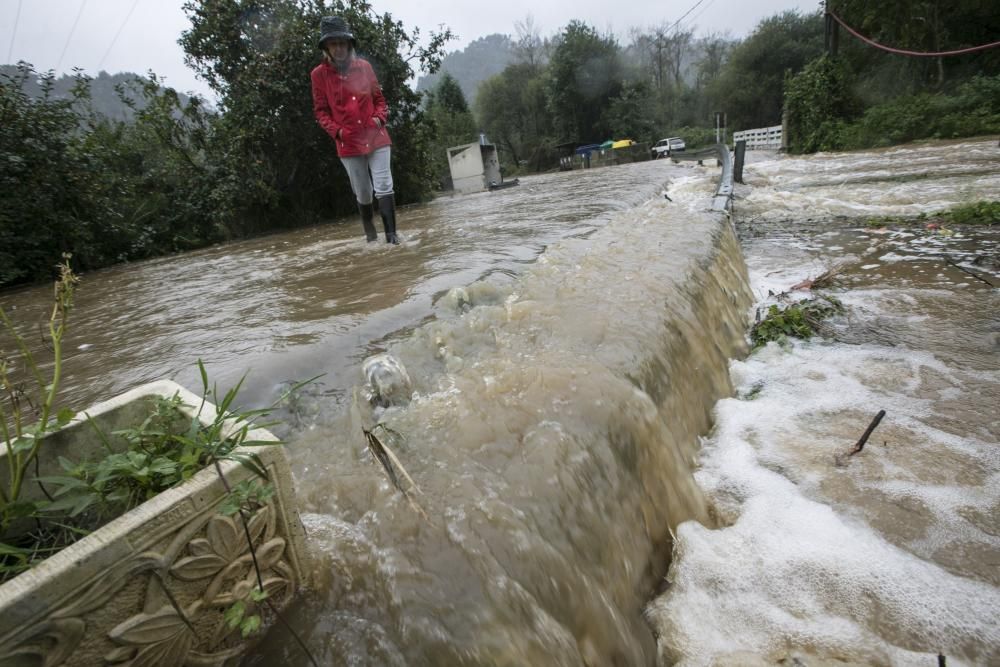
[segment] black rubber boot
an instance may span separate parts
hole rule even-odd
[[[390,194],[382,197],[378,197],[379,208],[383,223],[385,232],[386,242],[392,244],[400,244],[396,234],[396,224],[394,195]]]
[[[362,204],[358,203],[359,209],[362,218],[362,222],[367,241],[370,242],[377,240],[377,231],[373,223],[374,215],[374,206],[372,203],[366,204]]]

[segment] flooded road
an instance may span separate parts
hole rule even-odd
[[[930,665],[940,653],[952,664],[987,665],[1000,662],[1000,423],[1000,232],[995,228],[929,229],[923,224],[885,226],[871,217],[919,215],[975,200],[1000,200],[1000,156],[995,141],[911,146],[875,152],[778,159],[761,157],[747,167],[747,186],[737,187],[737,219],[758,313],[799,282],[836,268],[836,286],[824,292],[842,300],[846,314],[831,319],[813,341],[768,346],[730,365],[737,396],[718,403],[715,430],[704,443],[697,479],[725,528],[714,531],[690,522],[680,527],[668,590],[649,607],[650,617],[659,632],[663,664],[766,664],[798,660],[803,664]],[[834,456],[850,451],[879,409],[887,413],[863,451],[840,466]],[[794,301],[811,295],[795,290],[783,299]]]
[[[365,244],[359,219],[346,224],[324,225],[97,272],[83,277],[66,345],[65,378],[61,395],[68,405],[84,406],[147,381],[169,377],[196,391],[201,385],[194,362],[201,357],[219,386],[230,386],[249,371],[244,399],[253,405],[265,404],[280,394],[277,384],[325,373],[322,386],[328,403],[340,404],[347,389],[360,380],[360,360],[435,314],[435,302],[452,287],[466,285],[487,276],[499,283],[510,282],[550,244],[563,238],[585,236],[605,224],[610,213],[627,209],[660,193],[668,179],[668,166],[639,164],[615,172],[548,175],[526,179],[523,185],[497,192],[450,198],[401,210],[399,218],[405,243],[398,253],[383,243]],[[0,303],[33,341],[37,325],[46,320],[50,307],[50,285],[0,293]]]
[[[998,230],[867,226],[866,218],[934,211],[969,200],[1000,199],[1000,156],[992,141],[793,159],[754,155],[737,192],[736,227],[707,211],[718,170],[661,161],[522,179],[518,188],[436,201],[400,211],[403,247],[364,244],[359,223],[318,227],[85,275],[73,321],[63,398],[78,408],[153,378],[171,377],[197,391],[197,357],[224,388],[250,370],[243,401],[253,406],[269,403],[287,382],[326,374],[281,414],[306,529],[316,554],[314,586],[288,615],[322,665],[556,665],[753,664],[798,659],[808,664],[924,664],[942,651],[952,664],[991,664],[999,660],[1000,426],[1000,296],[985,281],[1000,282]],[[746,357],[745,326],[779,293],[836,265],[845,310],[812,341],[772,344]],[[405,365],[412,384],[388,408],[371,404],[362,387],[361,360],[386,349]],[[374,464],[361,435],[376,423],[414,482],[408,503]],[[49,287],[3,293],[0,302],[28,332],[46,315]],[[290,636],[276,627],[245,665],[308,665]],[[863,453],[838,467],[833,455],[850,448],[878,409],[888,412]]]

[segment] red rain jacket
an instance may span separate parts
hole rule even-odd
[[[311,75],[314,115],[321,126],[334,139],[340,157],[366,155],[383,146],[391,145],[391,140],[385,126],[387,118],[387,105],[380,86],[371,65],[364,59],[353,57],[344,74],[340,73],[334,64],[325,61],[312,70]],[[377,117],[383,126],[379,128],[375,122]],[[338,130],[342,135],[337,138]]]

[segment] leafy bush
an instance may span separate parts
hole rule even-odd
[[[939,92],[923,92],[899,97],[868,108],[858,118],[852,104],[840,104],[836,101],[849,79],[833,74],[827,57],[827,65],[811,64],[801,75],[791,78],[786,89],[786,102],[789,106],[790,118],[789,132],[792,150],[796,152],[857,149],[887,146],[927,138],[944,139],[1000,133],[1000,76],[977,76],[950,89]],[[832,99],[824,99],[827,91]]]
[[[93,154],[85,149],[81,137],[81,116],[78,108],[87,98],[86,80],[79,76],[69,98],[57,99],[52,96],[54,77],[51,73],[40,77],[41,95],[34,99],[24,91],[25,81],[34,81],[36,74],[29,64],[20,63],[14,74],[0,73],[0,285],[49,278],[64,252],[73,252],[82,268],[103,262],[102,231],[98,224],[108,207],[101,188],[95,185],[100,173],[100,164]]]
[[[1000,224],[1000,201],[982,201],[953,207],[942,216],[956,224],[980,224],[989,225]]]
[[[787,78],[785,88],[785,104],[789,115],[788,132],[788,145],[793,152],[809,153],[822,150],[836,150],[844,144],[845,124],[858,113],[859,104],[851,91],[852,77],[844,61],[824,55],[808,64],[799,74]]]
[[[162,88],[154,75],[137,89],[120,90],[123,100],[134,109],[134,121],[124,123],[97,116],[89,111],[88,79],[80,76],[68,99],[52,97],[53,75],[38,75],[29,64],[21,63],[14,74],[0,73],[0,225],[0,286],[48,278],[63,253],[71,253],[78,271],[200,246],[224,238],[227,230],[218,226],[211,191],[217,186],[205,152],[214,116],[195,98],[184,103],[174,90]],[[26,93],[37,81],[42,92],[35,98]]]

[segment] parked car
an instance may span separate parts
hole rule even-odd
[[[683,139],[679,137],[674,137],[658,140],[651,149],[651,157],[655,159],[668,156],[673,152],[677,152],[684,151],[686,147]]]

